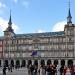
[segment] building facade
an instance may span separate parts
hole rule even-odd
[[[37,33],[25,34],[16,34],[16,37],[14,37],[15,33],[14,35],[14,30],[12,28],[11,13],[10,16],[7,29],[4,32],[4,36],[2,37],[0,37],[0,66],[2,66],[4,62],[7,66],[10,64],[13,66],[24,67],[30,64],[42,65],[40,64],[46,65],[51,63],[57,65],[57,64],[61,65],[65,65],[70,66],[75,65],[75,24],[72,24],[72,18],[70,10],[70,8],[69,8],[67,20],[67,23],[64,28],[64,31],[54,32]],[[37,51],[37,54],[33,56],[32,53],[33,51]]]

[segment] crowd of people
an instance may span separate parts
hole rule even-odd
[[[37,66],[39,65],[31,65],[31,64],[27,67],[28,71],[28,75],[75,75],[75,66],[67,66],[63,65],[61,66],[57,65],[53,65],[51,64],[44,66],[46,65]],[[3,75],[6,75],[6,70],[8,69],[9,72],[12,72],[12,66],[11,65],[7,67],[5,65],[3,68]]]
[[[3,67],[3,75],[6,75],[7,68],[8,70],[10,72],[12,72],[12,65],[10,65],[7,67],[6,66],[5,64]]]
[[[68,66],[68,67],[64,65],[61,66],[61,68],[58,64],[57,66],[51,64],[46,66],[43,65],[39,67],[36,65],[29,65],[28,70],[28,75],[75,75],[75,66]]]

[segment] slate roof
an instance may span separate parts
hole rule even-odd
[[[23,37],[27,38],[38,37],[44,37],[57,36],[64,36],[64,31],[59,31],[61,32],[49,32],[39,33],[35,33],[23,34],[16,34],[16,37],[19,38]]]
[[[34,33],[22,34],[15,34],[16,38],[30,38],[41,37],[45,37],[58,36],[64,36],[64,31],[59,31],[61,32],[50,32],[38,33]],[[3,35],[2,37],[1,35],[0,40],[4,39]],[[14,37],[13,36],[13,38],[14,38]]]

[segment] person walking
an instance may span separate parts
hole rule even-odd
[[[46,68],[46,75],[50,75],[50,65],[47,65]]]
[[[45,75],[46,71],[45,73],[45,69],[44,66],[41,66],[40,71],[40,75]]]
[[[10,70],[12,73],[12,65],[10,65]]]
[[[6,75],[6,69],[7,69],[4,65],[3,70],[3,75]]]
[[[69,67],[68,67],[66,71],[66,75],[71,75],[71,71]]]

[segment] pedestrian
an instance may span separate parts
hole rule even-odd
[[[12,73],[12,65],[10,65],[10,70]]]
[[[64,74],[63,73],[63,70],[64,66],[61,66],[60,69],[60,75]]]
[[[34,75],[37,75],[37,72],[38,68],[36,64],[34,70]]]
[[[64,66],[63,71],[63,75],[66,75],[66,72],[67,68],[68,67]]]
[[[40,71],[40,75],[45,75],[45,70],[44,66],[41,66]]]
[[[8,71],[10,71],[10,66],[8,64]]]
[[[72,69],[71,75],[75,75],[75,66],[73,66]]]
[[[57,65],[56,70],[56,75],[60,75],[60,67],[61,66]]]
[[[31,75],[33,75],[34,67],[32,64],[30,68]]]
[[[46,68],[46,75],[50,75],[50,65],[47,65]]]
[[[71,71],[69,67],[68,67],[66,71],[66,75],[71,75]]]
[[[4,65],[3,70],[3,75],[6,75],[6,69],[7,69]]]

